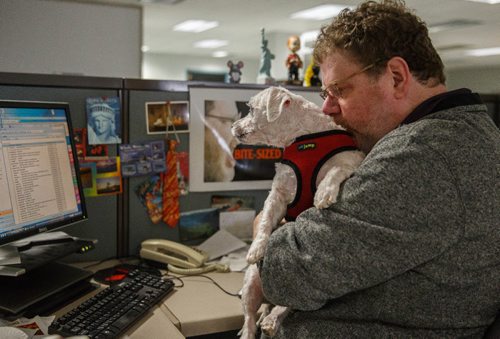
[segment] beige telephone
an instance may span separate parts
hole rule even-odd
[[[229,272],[229,268],[227,265],[215,264],[206,265],[205,263],[208,259],[208,255],[202,251],[182,244],[164,239],[151,239],[142,241],[140,253],[141,258],[167,264],[167,269],[173,273],[189,275],[192,274],[199,274],[215,270],[221,272]]]

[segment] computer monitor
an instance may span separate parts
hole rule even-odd
[[[78,173],[78,163],[73,137],[68,103],[19,101],[0,101],[0,246],[41,233],[64,227],[87,218],[82,187]]]

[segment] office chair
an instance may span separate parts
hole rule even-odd
[[[484,339],[499,339],[500,337],[500,312],[499,312],[493,323],[487,330],[483,338]]]

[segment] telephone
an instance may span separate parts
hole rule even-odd
[[[188,275],[199,274],[215,270],[219,272],[229,272],[229,268],[227,265],[215,264],[205,264],[209,255],[200,250],[175,242],[164,239],[150,239],[142,242],[141,244],[140,257],[144,259],[150,260],[166,264],[169,271],[173,273]]]

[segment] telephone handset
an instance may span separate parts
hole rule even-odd
[[[166,264],[169,271],[179,274],[199,274],[215,270],[222,272],[228,272],[230,268],[226,265],[214,264],[204,265],[208,258],[207,254],[200,250],[175,242],[164,239],[151,239],[142,241],[140,253],[141,258],[150,260]]]

